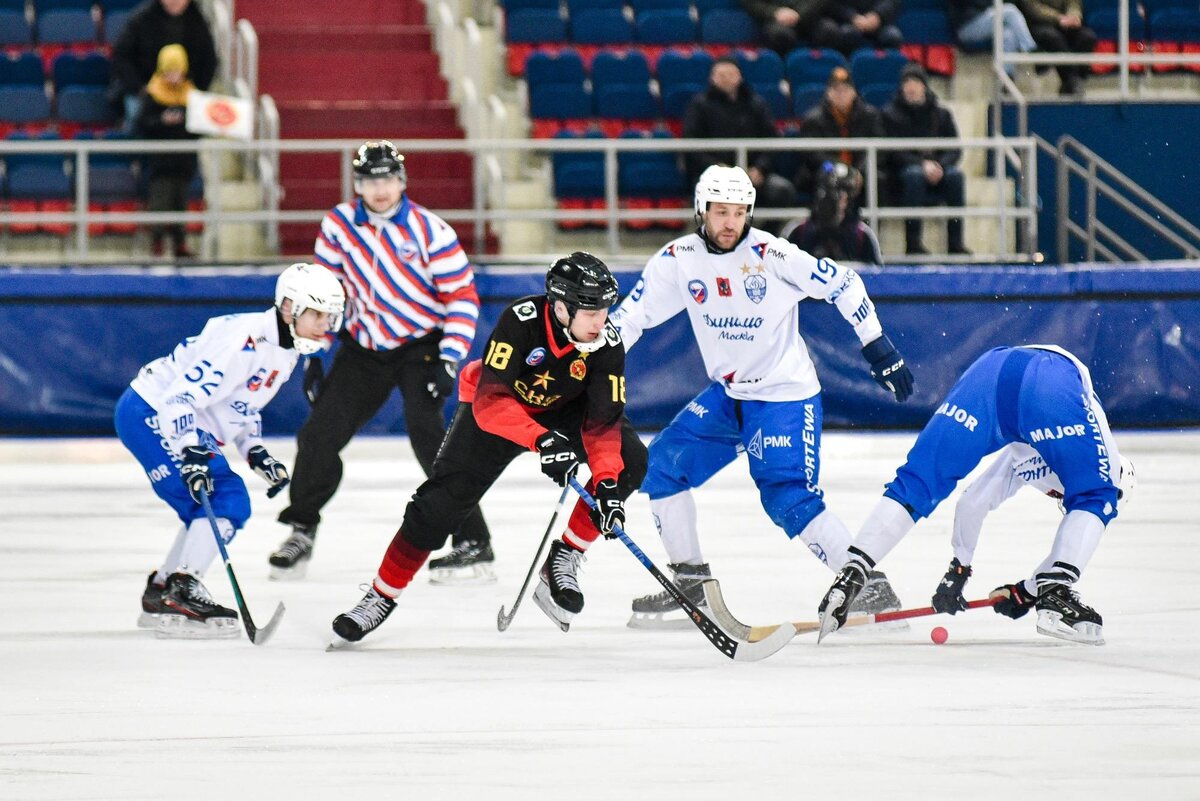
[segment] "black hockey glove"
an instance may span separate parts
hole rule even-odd
[[[324,368],[321,359],[313,356],[307,358],[303,378],[303,389],[310,406],[316,403],[324,377]]]
[[[207,449],[197,446],[189,446],[182,449],[182,463],[180,469],[181,478],[187,487],[190,495],[197,504],[201,503],[202,494],[212,495],[214,487],[209,465],[211,454]]]
[[[1025,590],[1021,581],[1014,584],[1004,585],[995,589],[989,594],[989,598],[1000,598],[1001,600],[993,607],[995,612],[1012,618],[1017,619],[1025,615],[1036,602],[1036,596],[1030,596]]]
[[[962,565],[957,558],[952,558],[949,569],[939,583],[931,601],[932,607],[939,613],[945,613],[953,615],[968,608],[967,602],[963,594],[963,588],[972,574],[972,569],[970,565]]]
[[[913,389],[913,377],[903,358],[886,335],[882,335],[862,348],[861,353],[869,363],[872,377],[880,386],[893,393],[897,401],[904,402],[911,396]]]
[[[457,374],[457,362],[442,356],[433,368],[431,378],[426,387],[432,399],[444,399],[450,396],[454,387]]]
[[[272,498],[284,489],[290,482],[289,474],[284,465],[272,457],[263,446],[254,446],[248,452],[247,457],[250,467],[265,480],[271,486],[267,491],[267,497]]]
[[[579,465],[579,458],[573,445],[565,435],[558,431],[551,430],[538,439],[536,444],[539,455],[542,472],[561,486],[566,486],[570,477],[574,474]]]
[[[618,483],[612,479],[605,479],[596,483],[594,494],[596,502],[596,508],[589,511],[592,521],[606,538],[613,539],[617,537],[615,527],[624,527],[625,517],[623,501],[619,494]]]

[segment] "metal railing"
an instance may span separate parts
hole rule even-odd
[[[1182,259],[1200,259],[1200,230],[1076,139],[1064,134],[1055,146],[1038,137],[1038,147],[1056,159],[1057,204],[1056,248],[1059,263],[1068,263],[1071,239],[1075,238],[1086,246],[1086,262],[1096,261],[1098,256],[1112,262],[1149,261],[1148,257],[1098,218],[1098,202],[1101,198],[1114,204],[1154,233],[1179,249]],[[1071,220],[1071,176],[1084,180],[1084,226]]]
[[[876,175],[887,151],[954,148],[989,150],[996,165],[1003,164],[1009,152],[1016,155],[1019,171],[1017,205],[1009,204],[1008,185],[1002,169],[989,179],[996,184],[996,203],[988,206],[940,208],[881,207],[876,180],[867,180],[863,216],[872,226],[889,219],[969,217],[994,220],[1001,251],[990,256],[1003,259],[1018,255],[1033,261],[1037,219],[1032,199],[1036,197],[1036,145],[1033,139],[989,137],[952,140],[943,138],[830,140],[826,139],[700,140],[648,139],[565,139],[395,140],[399,148],[414,158],[429,152],[469,153],[473,158],[474,203],[471,209],[436,209],[437,213],[451,223],[472,225],[476,243],[482,243],[489,224],[532,219],[551,223],[581,219],[603,223],[608,256],[622,253],[622,223],[632,220],[691,220],[691,209],[621,209],[618,187],[618,167],[621,154],[653,152],[733,151],[739,164],[746,166],[750,151],[797,152],[849,149],[867,152],[868,175]],[[186,142],[85,140],[0,142],[0,157],[17,153],[63,154],[73,160],[76,208],[69,212],[0,212],[0,225],[19,223],[74,224],[75,259],[88,259],[88,225],[110,223],[161,224],[202,222],[206,237],[217,238],[222,224],[253,223],[268,226],[268,242],[278,242],[277,226],[282,223],[317,223],[329,209],[280,210],[277,179],[272,182],[260,210],[221,210],[216,194],[205,211],[169,212],[90,211],[89,160],[95,153],[137,155],[193,151],[202,155],[202,162],[217,163],[219,154],[236,153],[255,160],[264,174],[278,176],[279,153],[337,153],[342,163],[340,199],[353,198],[351,156],[361,142],[357,140],[279,140],[277,129],[260,128],[266,139],[248,142],[211,139]],[[513,154],[549,157],[555,153],[601,153],[603,158],[605,208],[592,210],[528,209],[488,204],[489,189],[503,189],[504,173],[489,166],[497,159]],[[805,208],[773,209],[757,208],[758,219],[787,219],[808,214]],[[1003,245],[1013,232],[1024,232],[1018,247],[1010,250]],[[412,186],[415,199],[421,200],[422,186]],[[267,97],[259,109],[274,107]]]

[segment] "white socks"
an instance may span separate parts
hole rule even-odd
[[[651,511],[670,562],[674,564],[704,564],[698,537],[696,505],[690,491],[684,491],[668,497],[650,501]]]
[[[208,517],[201,517],[192,521],[187,528],[176,541],[161,571],[168,575],[177,572],[186,572],[201,578],[219,552]],[[225,543],[229,543],[236,533],[230,521],[223,518],[217,518],[218,527]]]
[[[838,572],[847,560],[847,550],[851,543],[851,535],[844,523],[827,508],[814,518],[797,536],[815,556],[833,571]]]
[[[915,522],[904,506],[888,497],[881,497],[863,525],[853,543],[855,547],[864,553],[878,564],[913,527]]]
[[[1082,510],[1073,510],[1064,516],[1057,530],[1051,552],[1036,569],[1033,577],[1026,581],[1026,586],[1036,594],[1040,583],[1055,583],[1047,580],[1057,578],[1060,573],[1069,585],[1083,572],[1098,546],[1105,529],[1103,521],[1093,513]],[[1056,563],[1064,563],[1065,568],[1055,568]],[[1043,582],[1038,581],[1039,576],[1043,577]]]

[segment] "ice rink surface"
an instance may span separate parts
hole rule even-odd
[[[483,503],[497,549],[498,584],[468,588],[436,587],[422,570],[388,622],[355,651],[325,652],[332,617],[355,604],[376,568],[420,473],[404,439],[362,439],[346,450],[346,479],[327,511],[306,581],[268,582],[266,557],[287,533],[273,518],[285,504],[244,468],[256,513],[230,550],[249,605],[260,626],[280,599],[288,609],[274,640],[260,648],[245,640],[167,641],[134,627],[145,576],[164,557],[178,524],[155,497],[135,462],[113,440],[0,440],[0,799],[333,799],[338,798],[622,800],[777,799],[1054,799],[1200,799],[1200,484],[1200,434],[1116,433],[1123,452],[1136,463],[1139,485],[1131,503],[1108,531],[1078,589],[1104,615],[1107,646],[1088,647],[1039,636],[1032,615],[1014,622],[985,610],[914,620],[909,631],[858,631],[831,635],[820,647],[806,634],[763,663],[730,663],[694,629],[649,633],[626,628],[630,598],[658,589],[649,573],[617,541],[596,544],[581,576],[587,607],[564,635],[528,600],[505,634],[494,627],[498,606],[512,603],[558,494],[529,457],[518,460]],[[811,619],[833,575],[767,521],[740,459],[698,494],[703,544],[733,612],[752,625]],[[966,595],[974,599],[1028,574],[1048,551],[1059,516],[1056,504],[1026,488],[988,519]],[[822,481],[830,507],[855,531],[916,436],[829,433],[824,444]],[[906,606],[925,606],[950,557],[953,496],[882,563]],[[627,530],[661,568],[667,562],[642,495],[631,503]],[[232,592],[218,561],[205,579],[218,601],[233,606]],[[268,443],[290,465],[294,450],[289,440]],[[929,642],[934,624],[950,629],[947,645]]]

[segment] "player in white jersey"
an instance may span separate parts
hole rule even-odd
[[[300,355],[311,355],[326,346],[326,335],[339,327],[346,300],[340,284],[328,270],[315,264],[293,264],[278,277],[274,307],[266,311],[211,318],[198,336],[183,339],[170,354],[143,366],[117,403],[114,419],[117,435],[144,468],[155,493],[173,509],[183,524],[162,565],[147,578],[139,627],[154,627],[165,636],[196,637],[238,636],[237,612],[215,603],[200,580],[219,550],[200,499],[208,494],[223,538],[228,543],[251,515],[250,502],[244,482],[231,468],[220,448],[229,443],[269,485],[270,498],[289,484],[288,472],[263,446],[261,412],[290,376]]]
[[[858,337],[874,378],[902,402],[912,393],[912,374],[886,335],[861,280],[853,270],[811,255],[751,225],[756,191],[742,168],[714,166],[702,173],[695,190],[695,210],[701,225],[696,232],[674,240],[648,262],[640,280],[613,317],[629,350],[645,331],[686,310],[712,384],[685,407],[651,445],[649,470],[640,490],[647,493],[678,584],[695,603],[704,603],[700,582],[711,574],[700,550],[692,488],[700,486],[744,450],[765,510],[790,538],[798,538],[834,572],[840,568],[851,536],[843,523],[825,507],[819,479],[822,418],[821,387],[799,328],[799,302],[812,297],[834,304]],[[665,592],[635,600],[630,626],[671,624],[679,607]],[[899,605],[881,573],[862,602],[872,611]]]

